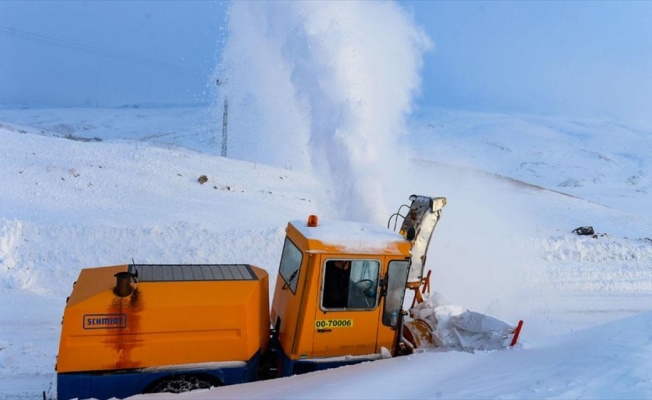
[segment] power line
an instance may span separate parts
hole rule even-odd
[[[0,34],[4,34],[10,36],[63,48],[114,59],[136,64],[138,64],[173,72],[195,75],[205,76],[206,74],[201,71],[145,58],[118,52],[85,45],[51,37],[28,32],[12,28],[0,26]]]

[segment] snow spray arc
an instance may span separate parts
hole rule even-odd
[[[219,87],[215,105],[221,112],[224,96],[229,96],[229,154],[236,158],[297,169],[313,168],[327,182],[333,184],[337,205],[343,212],[342,218],[384,223],[387,212],[383,202],[390,187],[395,190],[407,172],[405,149],[401,146],[401,136],[405,134],[404,118],[411,110],[413,98],[420,84],[419,72],[423,54],[431,45],[429,38],[396,3],[388,2],[232,2],[228,19],[229,34],[221,62],[216,71],[216,78],[226,83]]]

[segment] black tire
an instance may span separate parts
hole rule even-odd
[[[199,389],[207,389],[211,387],[221,386],[221,382],[209,376],[193,375],[179,375],[161,379],[152,384],[144,393],[181,393]]]

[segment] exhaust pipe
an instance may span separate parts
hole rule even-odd
[[[116,285],[113,290],[114,294],[119,297],[127,297],[131,295],[133,291],[131,284],[132,274],[129,272],[119,272],[114,275],[116,278]]]

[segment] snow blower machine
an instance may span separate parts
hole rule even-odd
[[[58,399],[87,398],[105,399],[122,398],[141,393],[178,392],[294,375],[405,354],[421,348],[438,346],[436,329],[421,310],[411,316],[403,307],[406,290],[414,292],[413,310],[423,303],[430,275],[423,276],[428,245],[447,199],[413,195],[409,206],[405,204],[393,217],[396,228],[399,218],[403,218],[399,233],[387,228],[357,222],[321,221],[314,215],[305,220],[288,222],[270,311],[267,271],[249,264],[202,264],[194,265],[132,264],[82,269],[65,306],[56,370]],[[501,339],[516,343],[519,330],[509,327],[500,332]]]

